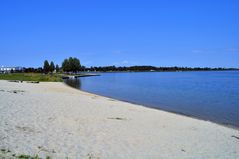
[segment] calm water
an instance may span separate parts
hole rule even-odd
[[[97,94],[144,105],[146,106],[187,115],[207,120],[210,120],[219,123],[227,124],[239,127],[239,71],[222,71],[208,72],[158,72],[136,73],[102,73],[101,76],[89,77],[84,77],[74,80],[67,80],[66,83],[79,89]]]

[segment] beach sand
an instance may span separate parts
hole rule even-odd
[[[159,110],[152,109],[141,106],[104,97],[80,91],[67,86],[63,83],[59,83],[43,82],[38,84],[28,83],[19,83],[4,81],[0,81],[0,149],[9,150],[11,154],[17,154],[38,155],[42,157],[50,156],[51,158],[62,159],[90,158],[111,159],[147,159],[198,159],[207,158],[224,159],[228,158],[235,159],[239,157],[239,131],[207,121],[200,120]]]

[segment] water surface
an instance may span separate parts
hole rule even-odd
[[[199,72],[152,72],[130,73],[101,73],[101,76],[79,78],[74,80],[65,80],[66,83],[81,90],[117,99],[131,102],[158,109],[174,112],[212,121],[223,124],[228,124],[234,126],[239,127],[239,71],[203,71]]]

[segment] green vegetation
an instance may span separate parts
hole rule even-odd
[[[40,158],[36,155],[37,156],[24,155],[19,155],[21,156],[17,156],[16,159],[42,159]]]
[[[53,73],[53,72],[55,69],[55,65],[53,61],[49,62],[51,63],[49,64],[48,60],[46,60],[44,61],[43,72],[46,74],[50,73],[49,72]]]
[[[13,153],[9,150],[1,149],[0,152],[0,158],[3,159],[42,159],[44,158],[40,158],[38,155],[32,156],[23,154],[21,155],[17,155]],[[45,159],[50,159],[52,158],[48,156],[47,155]]]
[[[64,60],[62,64],[62,68],[64,72],[73,72],[77,73],[75,72],[80,71],[81,67],[80,60],[76,58],[69,57],[69,58]]]
[[[59,82],[63,81],[62,78],[63,77],[59,74],[49,74],[33,73],[13,73],[9,74],[0,74],[0,80],[11,80],[28,81],[32,81],[49,82]]]
[[[231,70],[237,70],[239,69],[231,68],[212,68],[206,67],[202,68],[198,67],[190,68],[192,67],[164,67],[146,66],[132,66],[126,67],[106,66],[102,66],[104,67],[98,66],[100,67],[96,67],[84,68],[84,71],[88,71],[93,72],[91,71],[98,72],[150,72],[154,71],[163,72],[168,72],[185,71],[214,71]]]
[[[43,69],[44,73],[48,73],[50,70],[50,66],[48,61],[46,60],[45,59]]]
[[[224,68],[194,67],[178,67],[176,66],[172,67],[168,67],[144,66],[113,66],[115,65],[111,66],[86,67],[82,65],[81,64],[79,59],[75,57],[70,57],[65,59],[64,60],[61,66],[60,66],[52,61],[49,64],[48,60],[45,60],[42,67],[35,68],[31,67],[26,68],[24,67],[21,69],[8,71],[4,71],[0,72],[1,73],[15,73],[12,78],[8,76],[10,75],[5,75],[5,76],[0,74],[0,79],[6,79],[19,80],[19,77],[15,78],[16,74],[17,73],[38,73],[38,75],[35,75],[29,79],[29,75],[26,75],[28,77],[22,79],[24,80],[24,79],[28,80],[32,80],[31,78],[36,78],[35,76],[41,76],[36,79],[41,78],[37,81],[59,81],[58,76],[77,75],[83,75],[80,73],[85,72],[166,72],[197,71],[218,71],[235,70],[239,70],[239,68]],[[50,75],[42,75],[44,72],[44,74],[49,74],[50,72]],[[53,73],[56,73],[54,78]]]
[[[55,69],[55,66],[53,61],[51,61],[50,66],[50,70],[51,74]]]
[[[60,71],[59,65],[57,63],[55,69],[57,73]]]

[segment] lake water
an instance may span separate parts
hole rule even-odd
[[[100,73],[101,76],[85,77],[64,81],[68,84],[81,90],[113,98],[143,105],[149,107],[168,111],[195,117],[206,120],[208,120],[223,124],[226,124],[239,127],[239,71],[204,71],[200,72],[151,72],[129,73]]]

